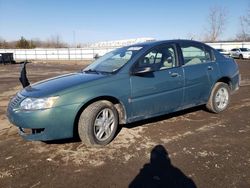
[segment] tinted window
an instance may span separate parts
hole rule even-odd
[[[155,70],[161,70],[174,67],[176,66],[176,55],[175,50],[173,46],[167,46],[163,47],[160,47],[153,50],[148,53],[139,60],[136,67],[138,68],[147,67],[151,67]]]
[[[211,49],[207,48],[203,48],[205,47],[201,45],[197,45],[189,44],[187,45],[181,45],[181,48],[184,60],[184,65],[191,65],[204,63],[213,61],[214,58],[213,57],[211,51]]]

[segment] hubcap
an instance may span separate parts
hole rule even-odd
[[[100,141],[104,141],[110,137],[114,129],[115,125],[115,121],[114,114],[112,110],[108,108],[106,108],[99,112],[99,113],[96,117],[94,124],[94,134],[97,140],[98,139]]]
[[[223,110],[228,105],[229,95],[228,90],[225,88],[223,87],[219,89],[216,94],[215,98],[215,102],[217,106],[220,110]]]

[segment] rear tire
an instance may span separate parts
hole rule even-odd
[[[114,137],[117,130],[118,124],[118,114],[116,109],[112,103],[108,101],[104,100],[100,101],[98,101],[91,104],[84,110],[80,116],[78,124],[78,130],[79,136],[83,143],[84,143],[88,146],[101,145],[106,145],[112,141]]]
[[[230,102],[230,89],[228,85],[228,84],[221,82],[217,82],[214,87],[212,91],[208,101],[206,105],[206,106],[208,110],[214,113],[219,113],[225,110],[228,106]]]

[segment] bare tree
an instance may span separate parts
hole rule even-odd
[[[219,7],[211,7],[209,11],[208,20],[207,31],[206,35],[205,40],[211,42],[218,41],[220,37],[225,29],[226,22],[226,18],[227,14],[225,8]]]
[[[244,17],[240,17],[240,30],[238,34],[236,36],[236,40],[243,41],[248,41],[250,38],[249,29],[247,23],[246,24],[245,19]]]
[[[238,34],[236,36],[236,40],[246,41],[250,41],[250,4],[249,4],[247,12],[245,16],[241,16],[240,19],[240,30]]]
[[[59,35],[52,35],[47,41],[46,47],[53,48],[61,48],[66,47],[68,46],[64,43]]]

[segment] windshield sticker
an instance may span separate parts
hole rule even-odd
[[[130,50],[133,51],[137,51],[143,48],[141,47],[137,46],[139,47],[131,47],[126,50]]]

